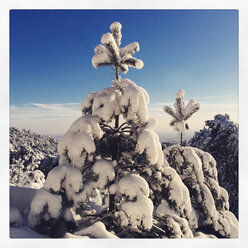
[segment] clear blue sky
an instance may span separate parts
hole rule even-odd
[[[92,66],[91,61],[95,48],[100,42],[102,34],[110,31],[109,27],[112,22],[119,21],[122,25],[122,47],[134,41],[138,41],[140,45],[140,51],[134,56],[143,60],[145,66],[140,70],[131,68],[125,76],[146,89],[150,96],[151,104],[167,102],[173,102],[176,91],[182,87],[186,92],[185,98],[205,99],[209,102],[214,102],[224,104],[237,104],[238,98],[238,10],[57,10],[11,10],[10,15],[10,106],[21,107],[34,103],[45,104],[56,104],[79,103],[90,92],[111,86],[111,81],[114,76],[112,68],[108,67],[96,69]],[[14,125],[14,111],[11,109],[11,117]]]

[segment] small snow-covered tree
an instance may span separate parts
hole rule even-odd
[[[175,101],[174,105],[175,111],[170,107],[168,106],[164,106],[164,110],[165,112],[173,117],[172,121],[170,122],[170,126],[174,127],[175,130],[180,133],[180,143],[182,146],[183,139],[183,135],[188,128],[189,130],[189,126],[186,122],[192,115],[200,109],[200,105],[197,103],[195,103],[193,99],[190,100],[186,106],[185,107],[184,98],[184,90],[180,89],[177,93],[175,97]]]
[[[239,137],[238,135],[239,129],[238,125],[231,121],[229,115],[225,114],[226,115],[217,114],[219,115],[215,115],[213,120],[207,120],[203,129],[195,133],[191,140],[189,141],[189,145],[197,147],[201,149],[210,153],[215,159],[217,163],[218,175],[219,181],[221,186],[225,188],[228,192],[230,200],[230,210],[238,217],[238,176],[238,149]]]

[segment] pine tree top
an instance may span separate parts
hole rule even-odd
[[[139,46],[138,42],[134,42],[122,48],[120,48],[122,35],[121,32],[122,25],[118,22],[113,22],[110,26],[112,33],[106,33],[102,35],[101,42],[103,44],[99,44],[94,50],[95,54],[92,59],[92,63],[95,68],[98,68],[102,66],[111,66],[111,65],[115,67],[117,72],[121,70],[124,74],[128,72],[128,67],[133,67],[139,69],[141,69],[144,65],[142,60],[133,57],[132,55],[139,51]]]
[[[163,108],[165,112],[173,117],[172,122],[171,120],[170,125],[174,127],[177,132],[184,133],[185,129],[189,129],[188,124],[184,122],[186,121],[196,112],[200,109],[200,105],[199,103],[195,103],[193,99],[189,100],[188,104],[185,107],[184,99],[184,95],[185,91],[181,89],[179,89],[175,97],[175,101],[174,106],[175,110],[168,106],[164,106],[164,108]]]

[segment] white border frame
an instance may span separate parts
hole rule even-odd
[[[100,1],[94,0],[69,0],[71,1],[62,0],[58,1],[54,0],[2,0],[0,4],[0,29],[1,33],[0,44],[1,53],[0,62],[1,69],[0,78],[0,108],[2,117],[1,121],[0,136],[1,147],[0,152],[1,165],[0,195],[2,200],[0,212],[0,236],[3,247],[17,247],[19,246],[27,248],[35,246],[36,247],[52,246],[55,248],[72,246],[76,248],[89,245],[91,247],[107,247],[118,246],[118,248],[131,247],[178,247],[182,246],[185,248],[200,247],[219,247],[226,246],[224,248],[245,247],[246,245],[248,230],[248,218],[246,206],[248,206],[247,184],[248,166],[245,155],[248,151],[247,131],[246,130],[248,119],[247,109],[248,105],[248,99],[246,91],[248,82],[248,51],[247,47],[248,41],[248,9],[246,0],[157,0],[148,1],[142,0],[127,0],[123,1],[105,0]],[[240,189],[239,193],[240,199],[239,203],[240,209],[239,219],[240,219],[239,239],[220,239],[216,240],[210,239],[181,239],[168,239],[164,240],[148,239],[133,239],[111,240],[96,239],[92,240],[80,239],[61,239],[57,240],[49,239],[9,239],[9,211],[8,178],[9,150],[8,144],[9,136],[9,9],[239,9],[239,117],[240,133],[239,137],[240,145],[239,181]]]

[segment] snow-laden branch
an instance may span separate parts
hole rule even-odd
[[[200,107],[199,103],[195,103],[193,99],[191,99],[185,107],[184,98],[184,90],[179,89],[175,97],[175,102],[173,106],[174,106],[175,110],[168,106],[164,106],[164,111],[168,114],[172,116],[174,118],[170,121],[170,125],[174,127],[175,130],[181,133],[185,133],[185,130],[188,129],[188,125],[186,122],[192,115],[200,109]]]
[[[102,45],[98,45],[94,50],[95,54],[92,59],[92,63],[95,68],[100,68],[98,67],[112,65],[118,70],[122,71],[123,73],[127,73],[129,67],[133,67],[139,69],[143,68],[143,64],[142,60],[132,57],[133,54],[139,51],[139,46],[138,42],[134,42],[128,45],[123,48],[120,48],[122,35],[121,32],[122,25],[118,22],[113,22],[110,27],[112,33],[106,33],[102,36],[101,41]]]

